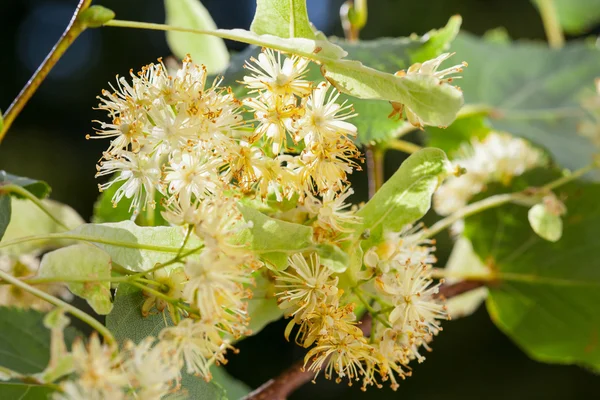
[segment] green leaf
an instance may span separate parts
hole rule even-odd
[[[171,31],[167,31],[166,35],[168,44],[171,50],[178,58],[184,59],[188,53],[196,63],[205,65],[209,73],[214,74],[223,72],[227,67],[229,63],[229,54],[223,38],[213,36]],[[166,24],[174,26],[203,30],[216,30],[216,25],[209,13],[199,0],[165,0],[166,20]]]
[[[303,225],[280,220],[269,217],[250,207],[240,204],[238,207],[243,216],[245,221],[253,225],[242,232],[239,238],[239,243],[248,243],[250,248],[255,251],[266,264],[268,268],[276,270],[282,270],[286,268],[288,256],[296,252],[301,252],[311,249],[314,245],[312,240],[313,234],[313,228]]]
[[[600,63],[600,50],[581,42],[571,42],[561,49],[550,49],[545,44],[530,42],[514,42],[510,45],[493,43],[465,34],[460,34],[453,44],[452,49],[457,52],[457,57],[470,63],[460,83],[467,104],[491,107],[491,124],[494,129],[525,138],[547,149],[559,165],[571,169],[576,169],[587,165],[598,149],[587,139],[577,134],[577,128],[585,114],[580,104],[581,100],[594,95],[594,80],[597,76]],[[592,176],[600,179],[600,173],[596,171]]]
[[[277,36],[283,38],[304,38],[315,39],[316,35],[311,26],[308,17],[306,5],[306,0],[257,0],[256,12],[250,28],[251,31],[261,35],[266,34]]]
[[[38,273],[39,277],[95,278],[99,278],[99,282],[71,282],[67,284],[70,291],[74,294],[87,300],[96,313],[103,315],[110,313],[112,306],[110,289],[111,265],[111,258],[106,252],[92,245],[86,244],[79,244],[59,249],[43,255]]]
[[[12,216],[4,237],[1,241],[7,241],[28,236],[41,235],[60,232],[64,231],[64,228],[60,226],[31,201],[12,198],[11,205],[13,211]],[[42,200],[45,207],[55,216],[67,226],[73,229],[85,223],[78,213],[69,206],[49,199]],[[0,249],[0,254],[17,255],[29,253],[35,250],[45,250],[69,244],[66,240],[47,239],[46,240],[31,242],[26,242],[16,245]],[[0,196],[0,205],[2,201]]]
[[[600,0],[551,0],[554,4],[559,22],[562,27],[566,32],[574,34],[581,34],[593,28],[600,20]],[[540,8],[540,0],[532,0],[536,7]]]
[[[569,214],[565,217],[563,235],[560,241],[554,243],[543,240],[530,229],[527,218],[528,208],[516,205],[507,205],[470,217],[466,220],[465,235],[470,239],[477,254],[491,267],[498,282],[490,287],[490,296],[487,301],[488,310],[496,325],[515,341],[529,356],[537,360],[553,363],[586,365],[600,371],[600,347],[598,343],[598,335],[600,331],[600,314],[597,309],[600,302],[600,260],[597,256],[597,244],[594,238],[600,236],[600,206],[597,200],[600,195],[600,185],[574,182],[557,189],[557,197],[564,198]],[[538,185],[543,181],[547,182],[559,176],[548,177],[548,172],[537,170],[523,177],[530,185]],[[496,184],[488,190],[488,195],[501,191]]]
[[[110,186],[107,190],[101,192],[94,206],[94,210],[92,218],[92,222],[96,223],[119,222],[131,219],[132,213],[130,207],[133,199],[124,198],[120,200],[116,207],[113,206],[112,199],[116,192],[125,182],[120,182]],[[169,224],[162,216],[161,212],[164,208],[160,205],[164,196],[155,190],[154,200],[158,206],[154,207],[154,226],[168,226]],[[146,216],[143,212],[138,215],[136,221],[145,222]]]
[[[458,34],[462,23],[462,19],[460,15],[456,15],[451,17],[445,27],[438,30],[431,30],[420,38],[416,39],[411,38],[412,42],[418,42],[420,46],[407,48],[407,51],[410,57],[411,63],[423,62],[435,58],[441,54],[448,51],[452,42]]]
[[[469,143],[472,138],[484,139],[490,132],[491,128],[487,118],[489,111],[467,106],[460,111],[456,120],[448,128],[444,129],[433,127],[427,127],[426,130],[427,137],[426,141],[428,146],[435,147],[442,149],[452,157],[455,152],[465,143]]]
[[[317,252],[319,255],[321,264],[325,266],[331,270],[337,273],[342,273],[349,267],[350,263],[350,258],[347,253],[337,246],[327,243],[317,245]]]
[[[0,196],[0,239],[1,241],[9,225],[11,217],[11,198],[8,196]]]
[[[0,382],[0,398],[7,399],[30,400],[34,400],[49,399],[51,394],[55,391],[51,387],[42,385],[35,385],[20,383],[16,383]]]
[[[141,308],[145,298],[139,289],[127,284],[120,284],[116,292],[113,310],[106,318],[106,325],[121,344],[129,340],[137,343],[149,336],[157,337],[161,330],[172,323],[167,313],[152,314],[147,317],[142,317]],[[226,398],[224,389],[214,383],[208,383],[201,378],[192,376],[183,371],[180,393],[190,399],[204,399],[209,400]]]
[[[0,361],[1,366],[22,374],[32,374],[41,372],[46,368],[50,357],[50,332],[43,324],[44,314],[38,311],[4,307],[0,307]],[[66,329],[65,338],[66,343],[71,343],[76,333],[73,329]]]
[[[171,260],[180,252],[184,239],[184,233],[179,227],[141,227],[129,220],[117,223],[95,224],[85,224],[65,234],[65,236],[94,243],[109,254],[113,262],[131,271],[140,272],[151,269],[158,263],[163,263]],[[191,235],[184,250],[191,250],[201,245],[196,235]]]
[[[9,185],[9,184],[21,186],[22,187],[30,192],[40,199],[44,199],[50,194],[51,188],[46,182],[18,176],[10,174],[3,170],[0,170],[0,188],[5,185]],[[22,196],[14,193],[10,193],[10,195],[15,197],[22,198]]]
[[[530,225],[534,232],[544,239],[553,242],[558,241],[562,235],[562,227],[563,225],[561,217],[550,212],[544,204],[536,204],[528,211],[528,218]]]
[[[362,229],[370,231],[370,237],[362,243],[365,250],[379,242],[385,231],[391,231],[398,232],[407,224],[413,223],[421,218],[430,209],[432,196],[439,183],[441,178],[445,173],[445,166],[448,161],[445,153],[441,150],[433,148],[426,148],[413,154],[407,159],[403,163],[393,176],[389,179],[373,197],[357,214],[363,218]]]

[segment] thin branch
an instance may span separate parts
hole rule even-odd
[[[560,23],[558,14],[554,0],[537,0],[538,7],[540,12],[546,34],[550,47],[555,48],[560,48],[564,46],[565,40],[564,34]]]
[[[242,399],[247,400],[284,400],[291,394],[299,388],[313,379],[315,374],[314,371],[304,370],[304,361],[302,358],[284,371],[278,376],[268,381]],[[447,285],[442,285],[438,294],[439,297],[450,298],[475,289],[484,285],[484,282],[478,281],[464,281],[453,284]],[[360,328],[365,336],[369,336],[372,328],[372,318],[370,314],[366,313],[361,320]]]
[[[89,7],[91,0],[80,0],[69,24],[63,34],[31,78],[7,110],[4,116],[4,124],[0,131],[0,143],[15,119],[60,58],[79,35],[85,30],[86,26],[80,19],[81,14]]]

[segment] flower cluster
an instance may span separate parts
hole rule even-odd
[[[500,182],[508,185],[512,179],[533,168],[542,166],[547,162],[543,152],[533,147],[525,140],[513,137],[508,134],[492,132],[484,140],[473,139],[469,146],[463,146],[460,156],[453,160],[453,169],[465,169],[466,173],[460,176],[451,176],[442,184],[435,194],[434,199],[434,210],[441,215],[448,215],[465,206],[473,196],[485,190],[486,185],[491,182]]]
[[[316,254],[296,254],[289,258],[289,269],[280,273],[277,277],[278,298],[280,306],[291,319],[286,330],[286,338],[290,336],[294,326],[299,325],[295,337],[296,342],[303,347],[315,346],[305,356],[305,366],[317,375],[323,369],[326,378],[340,380],[347,378],[350,384],[361,380],[363,389],[371,385],[381,386],[380,381],[390,380],[392,389],[398,388],[398,379],[410,375],[407,365],[416,358],[420,363],[424,358],[420,352],[421,347],[430,350],[428,344],[441,329],[438,321],[447,317],[445,306],[438,297],[440,283],[434,284],[431,277],[431,263],[435,262],[431,240],[423,239],[417,228],[408,227],[399,233],[389,233],[382,244],[369,250],[365,255],[365,264],[375,278],[375,285],[368,289],[358,289],[357,296],[363,298],[363,293],[374,298],[379,309],[375,311],[380,318],[374,321],[369,341],[357,324],[353,303],[345,301],[343,290],[338,287],[338,279],[331,270],[322,264]]]
[[[295,212],[314,226],[316,242],[333,241],[359,221],[345,201],[353,192],[348,188],[347,175],[360,165],[360,153],[352,141],[357,128],[346,120],[354,116],[352,107],[346,103],[338,104],[339,93],[327,83],[314,83],[306,79],[309,60],[265,49],[256,59],[252,58],[245,66],[249,72],[242,82],[249,96],[239,102],[231,89],[221,87],[218,79],[208,86],[206,69],[186,58],[178,71],[171,76],[162,62],[146,66],[129,80],[120,77],[110,91],[103,91],[98,108],[107,112],[112,122],[101,122],[95,138],[110,138],[110,143],[97,167],[97,176],[113,176],[99,190],[113,189],[113,205],[129,198],[134,218],[147,207],[156,207],[155,198],[161,198],[162,217],[173,226],[181,226],[187,240],[192,236],[203,245],[185,257],[184,265],[151,271],[144,279],[146,299],[141,310],[143,315],[167,310],[176,325],[161,330],[157,346],[169,346],[171,356],[190,373],[211,379],[210,366],[226,363],[225,352],[232,349],[231,340],[250,334],[247,300],[252,296],[253,273],[263,265],[240,237],[253,224],[244,220],[238,206],[240,200],[274,198],[277,202],[292,201],[296,203]],[[293,309],[300,302],[305,304],[292,312],[301,321],[328,302],[320,295],[322,275],[315,278],[316,291],[290,290],[281,299]],[[320,265],[313,257],[311,267],[300,257],[294,259],[302,278],[288,273],[286,283],[304,285]],[[333,282],[330,295],[337,299]],[[253,114],[253,119],[245,121],[243,115]]]
[[[128,342],[120,354],[116,347],[101,344],[97,336],[93,335],[86,346],[81,340],[75,342],[69,355],[72,361],[72,378],[61,383],[61,391],[56,393],[53,398],[57,400],[92,399],[113,399],[118,400],[143,398],[144,399],[161,399],[174,388],[180,373],[180,366],[168,341],[155,343],[155,339],[151,337],[145,339],[137,345]]]

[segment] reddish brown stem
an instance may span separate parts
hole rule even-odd
[[[284,400],[292,393],[300,387],[312,380],[315,374],[314,371],[303,370],[304,360],[299,360],[283,372],[278,376],[268,381],[245,397],[244,400]],[[453,284],[447,285],[441,285],[438,297],[450,298],[475,289],[484,285],[484,282],[478,281],[464,281]],[[371,315],[367,313],[362,317],[360,327],[366,337],[370,334],[372,325]]]

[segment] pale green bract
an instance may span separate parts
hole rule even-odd
[[[398,170],[380,189],[375,195],[357,214],[363,218],[362,231],[369,231],[368,238],[362,244],[364,250],[379,243],[386,231],[399,232],[404,226],[415,222],[425,215],[431,206],[431,197],[446,173],[446,167],[448,160],[445,153],[441,150],[433,148],[426,148],[415,153],[405,160]]]
[[[164,263],[173,259],[180,253],[184,240],[184,233],[182,229],[177,227],[141,227],[129,220],[117,223],[95,224],[85,224],[65,234],[66,236],[79,240],[93,243],[105,251],[110,255],[113,262],[130,271],[137,272],[147,271],[152,268],[158,263]],[[191,235],[182,253],[199,247],[201,244],[197,236]]]
[[[214,74],[223,72],[227,67],[229,63],[229,54],[227,48],[223,39],[213,36],[170,31],[166,34],[168,44],[171,50],[178,58],[184,59],[188,53],[195,61],[200,62],[206,66],[208,72]],[[201,30],[215,30],[217,28],[212,18],[206,9],[199,0],[165,0],[166,23],[170,25]]]
[[[90,244],[78,244],[59,249],[46,254],[42,258],[37,277],[43,278],[88,279],[98,278],[98,282],[68,282],[67,286],[72,293],[87,300],[87,301],[97,314],[106,315],[112,310],[112,297],[110,292],[111,258],[106,252]]]
[[[238,207],[243,216],[245,221],[251,225],[241,233],[238,239],[239,243],[247,243],[250,249],[254,250],[265,263],[268,268],[276,270],[282,270],[288,267],[287,258],[295,252],[300,252],[312,249],[314,245],[312,239],[314,230],[310,227],[272,218],[250,207],[240,204]]]

